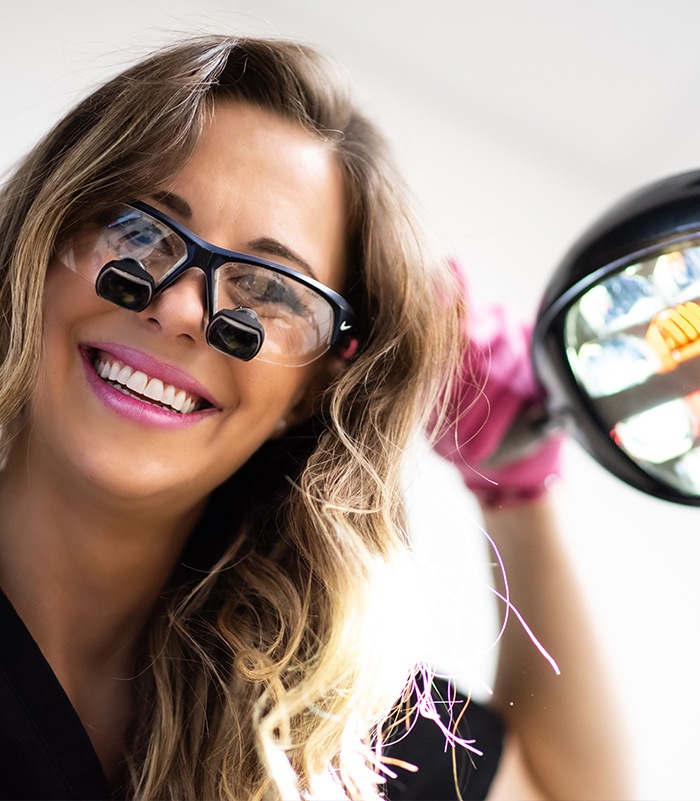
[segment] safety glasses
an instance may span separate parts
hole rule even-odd
[[[209,320],[205,336],[209,344],[226,355],[246,361],[256,358],[272,364],[298,366],[309,364],[337,344],[344,344],[351,339],[355,326],[355,313],[344,298],[311,277],[285,266],[256,257],[218,247],[205,241],[162,212],[142,202],[133,202],[109,210],[80,228],[62,247],[61,259],[72,270],[94,283],[99,296],[124,308],[137,312],[146,309],[156,295],[170,286],[190,268],[200,269],[205,275]]]

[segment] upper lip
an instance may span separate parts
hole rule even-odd
[[[141,351],[123,344],[96,342],[86,343],[83,347],[90,350],[98,350],[106,353],[153,378],[159,379],[165,384],[171,384],[179,389],[183,389],[191,395],[198,396],[213,407],[220,408],[219,404],[203,385],[182,369],[166,363]]]

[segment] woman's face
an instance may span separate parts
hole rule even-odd
[[[30,404],[30,458],[44,459],[64,477],[124,500],[197,502],[237,469],[262,443],[308,416],[311,400],[326,381],[333,356],[327,355],[304,367],[275,366],[255,359],[245,363],[217,352],[205,341],[207,318],[204,273],[192,268],[140,313],[119,308],[97,297],[93,286],[57,262],[50,267],[46,285],[44,351],[40,384]],[[200,237],[216,245],[298,268],[304,261],[319,281],[341,292],[345,271],[345,200],[341,173],[332,148],[276,114],[241,103],[220,103],[191,158],[164,193],[139,198],[177,220]],[[138,395],[127,395],[99,375],[109,370],[108,379],[124,368],[123,381],[138,371],[176,395],[185,390],[185,404],[181,413]],[[145,391],[139,375],[135,391]]]

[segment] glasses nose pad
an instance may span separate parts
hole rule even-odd
[[[257,314],[252,310],[244,307],[233,309],[224,309],[218,312],[211,320],[207,329],[207,341],[211,346],[228,355],[248,362],[257,355],[261,348],[264,341],[264,329],[258,318]]]
[[[144,310],[150,303],[154,293],[155,287],[154,279],[143,267],[140,262],[132,258],[124,258],[108,262],[100,271],[95,282],[97,294],[104,299],[122,307],[136,312]]]

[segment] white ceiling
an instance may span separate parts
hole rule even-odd
[[[117,6],[91,0],[26,0],[3,9],[1,64],[12,79],[3,88],[3,95],[23,108],[35,102],[24,91],[36,81],[68,91],[67,72],[74,72],[75,86],[92,77],[91,72],[127,61],[131,54],[176,31],[209,30],[246,30],[297,36],[319,44],[340,59],[358,79],[366,80],[363,65],[381,72],[373,77],[381,84],[389,74],[420,96],[427,92],[437,102],[468,110],[476,125],[502,130],[502,135],[560,158],[577,160],[598,174],[645,180],[649,161],[658,169],[672,171],[695,161],[697,84],[700,73],[700,4],[695,0],[437,0],[358,0],[345,4],[323,0],[183,0],[123,0]]]
[[[349,50],[364,48],[386,60],[406,80],[464,108],[483,125],[507,129],[507,135],[563,159],[576,160],[599,176],[619,176],[623,180],[647,179],[649,159],[658,170],[674,170],[697,162],[698,82],[700,78],[700,3],[689,0],[615,0],[606,3],[599,0],[452,0],[427,3],[385,0],[372,4],[353,4],[353,12],[340,19],[335,16],[333,33]],[[321,4],[303,2],[305,10]]]
[[[208,31],[251,32],[304,38],[330,53],[349,70],[361,103],[380,121],[396,148],[408,179],[447,248],[474,265],[473,282],[482,296],[521,303],[528,313],[535,309],[543,287],[560,256],[587,223],[622,194],[650,180],[697,166],[700,123],[700,1],[684,0],[368,0],[344,3],[322,0],[127,0],[111,3],[89,0],[24,0],[4,9],[0,43],[0,70],[11,79],[0,86],[0,124],[4,124],[2,165],[12,162],[85,88],[176,32]]]

